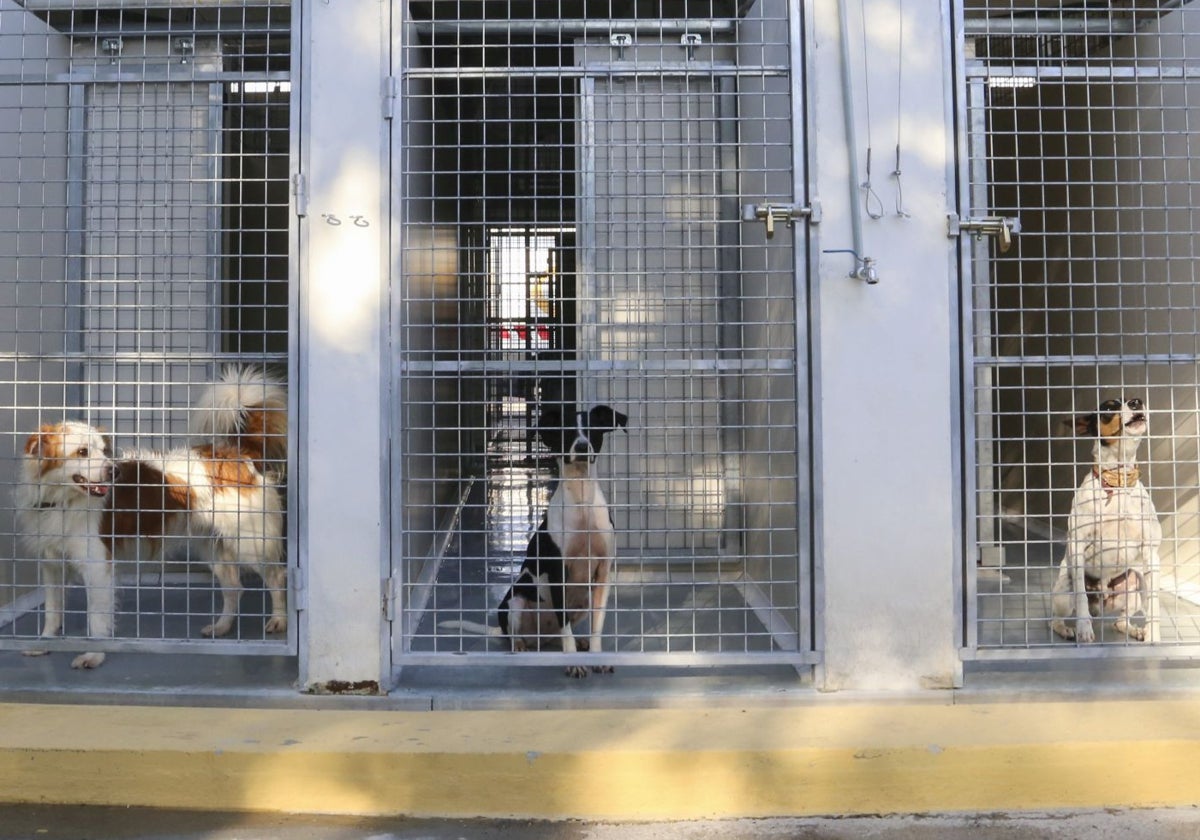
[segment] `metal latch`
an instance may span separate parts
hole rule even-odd
[[[973,234],[978,238],[985,235],[997,237],[999,241],[999,248],[1001,252],[1007,252],[1011,246],[1013,235],[1021,232],[1020,220],[1016,217],[1005,217],[997,216],[960,218],[955,214],[948,214],[948,235],[952,237],[965,233]]]
[[[633,43],[633,39],[631,35],[627,33],[611,33],[609,37],[609,42],[611,47],[617,50],[617,60],[624,60],[624,52],[626,48],[631,47]]]
[[[772,203],[756,204],[745,204],[742,208],[742,221],[749,221],[763,220],[766,224],[766,234],[769,239],[774,235],[776,221],[786,222],[790,228],[797,219],[808,218],[814,225],[820,221],[819,203],[814,200],[809,207],[798,204]]]
[[[111,64],[115,64],[123,49],[123,40],[118,37],[103,38],[100,44],[100,48],[103,53],[109,57]]]

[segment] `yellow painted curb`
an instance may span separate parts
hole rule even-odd
[[[0,801],[344,814],[641,820],[1185,805],[1200,800],[1200,701],[1146,701],[940,704],[829,704],[766,708],[546,711],[426,712],[167,708],[0,704]]]

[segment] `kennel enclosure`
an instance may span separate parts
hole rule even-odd
[[[976,242],[969,260],[973,279],[965,306],[972,340],[963,347],[972,415],[966,421],[975,463],[968,503],[977,550],[967,551],[966,644],[972,658],[1026,660],[1052,657],[1192,657],[1200,640],[1200,571],[1196,553],[1198,404],[1195,249],[1195,152],[1191,140],[1200,13],[1190,3],[1154,3],[1123,11],[1002,2],[966,3],[965,38],[966,202],[976,212],[1020,224],[1008,250],[985,238]],[[1150,489],[1164,532],[1161,552],[1162,642],[1152,646],[1129,640],[1105,622],[1096,646],[1082,646],[1057,638],[1048,629],[1051,584],[1063,555],[1066,520],[1075,487],[1091,467],[1092,442],[1078,440],[1071,430],[1074,416],[1094,412],[1105,399],[1137,397],[1148,403],[1150,430],[1140,452],[1142,482]]]
[[[611,16],[595,15],[588,4],[562,3],[560,17],[541,16],[530,4],[415,4],[402,36],[400,92],[405,108],[394,138],[404,180],[401,287],[397,287],[399,491],[394,538],[404,557],[393,581],[395,664],[553,664],[561,654],[509,657],[500,645],[440,625],[461,620],[495,623],[495,607],[520,566],[530,534],[542,517],[555,479],[553,459],[533,432],[546,411],[607,404],[629,416],[628,429],[608,435],[596,464],[618,534],[616,573],[602,653],[587,656],[604,664],[812,662],[807,416],[805,246],[804,223],[743,221],[743,205],[793,207],[804,194],[801,28],[797,9],[783,1],[750,4],[678,2],[614,8]]]
[[[5,446],[0,461],[0,643],[6,648],[78,649],[86,630],[83,588],[68,585],[66,639],[37,640],[41,596],[36,565],[14,519],[14,489],[25,480],[21,465],[28,435],[68,417],[103,427],[114,439],[115,451],[162,451],[188,443],[189,415],[201,390],[228,364],[255,365],[286,381],[289,368],[291,219],[288,177],[294,152],[290,107],[290,6],[276,1],[217,4],[116,4],[5,0],[0,5],[0,260],[0,427]],[[288,634],[266,634],[266,591],[250,574],[238,624],[226,639],[202,639],[198,630],[210,622],[221,597],[192,540],[182,540],[165,564],[138,553],[119,564],[116,638],[97,643],[107,650],[284,654],[296,651],[295,612]]]

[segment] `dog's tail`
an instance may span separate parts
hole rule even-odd
[[[220,376],[203,390],[193,404],[189,422],[191,434],[218,443],[235,446],[247,455],[262,473],[280,475],[287,471],[287,392],[283,382],[260,367],[231,365],[225,367]]]
[[[497,626],[493,626],[477,622],[462,620],[452,620],[448,621],[439,622],[438,627],[445,629],[457,629],[481,635],[492,636],[500,636],[504,633],[501,628]]]

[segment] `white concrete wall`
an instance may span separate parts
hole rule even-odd
[[[814,442],[819,459],[819,561],[823,584],[821,689],[896,690],[951,686],[960,676],[955,579],[960,524],[957,518],[957,326],[953,318],[957,278],[952,240],[947,237],[952,130],[947,93],[952,64],[941,34],[949,29],[942,3],[905,3],[901,46],[899,5],[891,0],[865,0],[847,5],[853,72],[854,109],[860,177],[865,178],[866,147],[873,145],[873,183],[886,215],[875,221],[863,215],[863,255],[875,258],[880,280],[874,287],[847,276],[855,264],[848,254],[821,254],[815,279],[819,438]],[[848,141],[844,127],[837,2],[812,2],[811,123],[814,152],[812,181],[823,210],[815,247],[822,250],[852,248],[850,213],[861,211],[862,192],[850,195]],[[893,170],[898,116],[901,120],[903,199],[909,218],[896,216]],[[863,17],[869,59],[863,67]]]
[[[300,560],[307,597],[301,617],[301,685],[308,686],[331,681],[383,681],[386,644],[382,607],[387,527],[384,479],[389,470],[385,430],[386,380],[383,374],[387,235],[387,123],[382,117],[382,96],[387,73],[388,3],[382,0],[329,3],[311,0],[302,4],[304,66],[301,70],[302,167],[308,190],[307,216],[301,220],[298,268],[301,298],[297,368],[301,399],[298,434]]]

